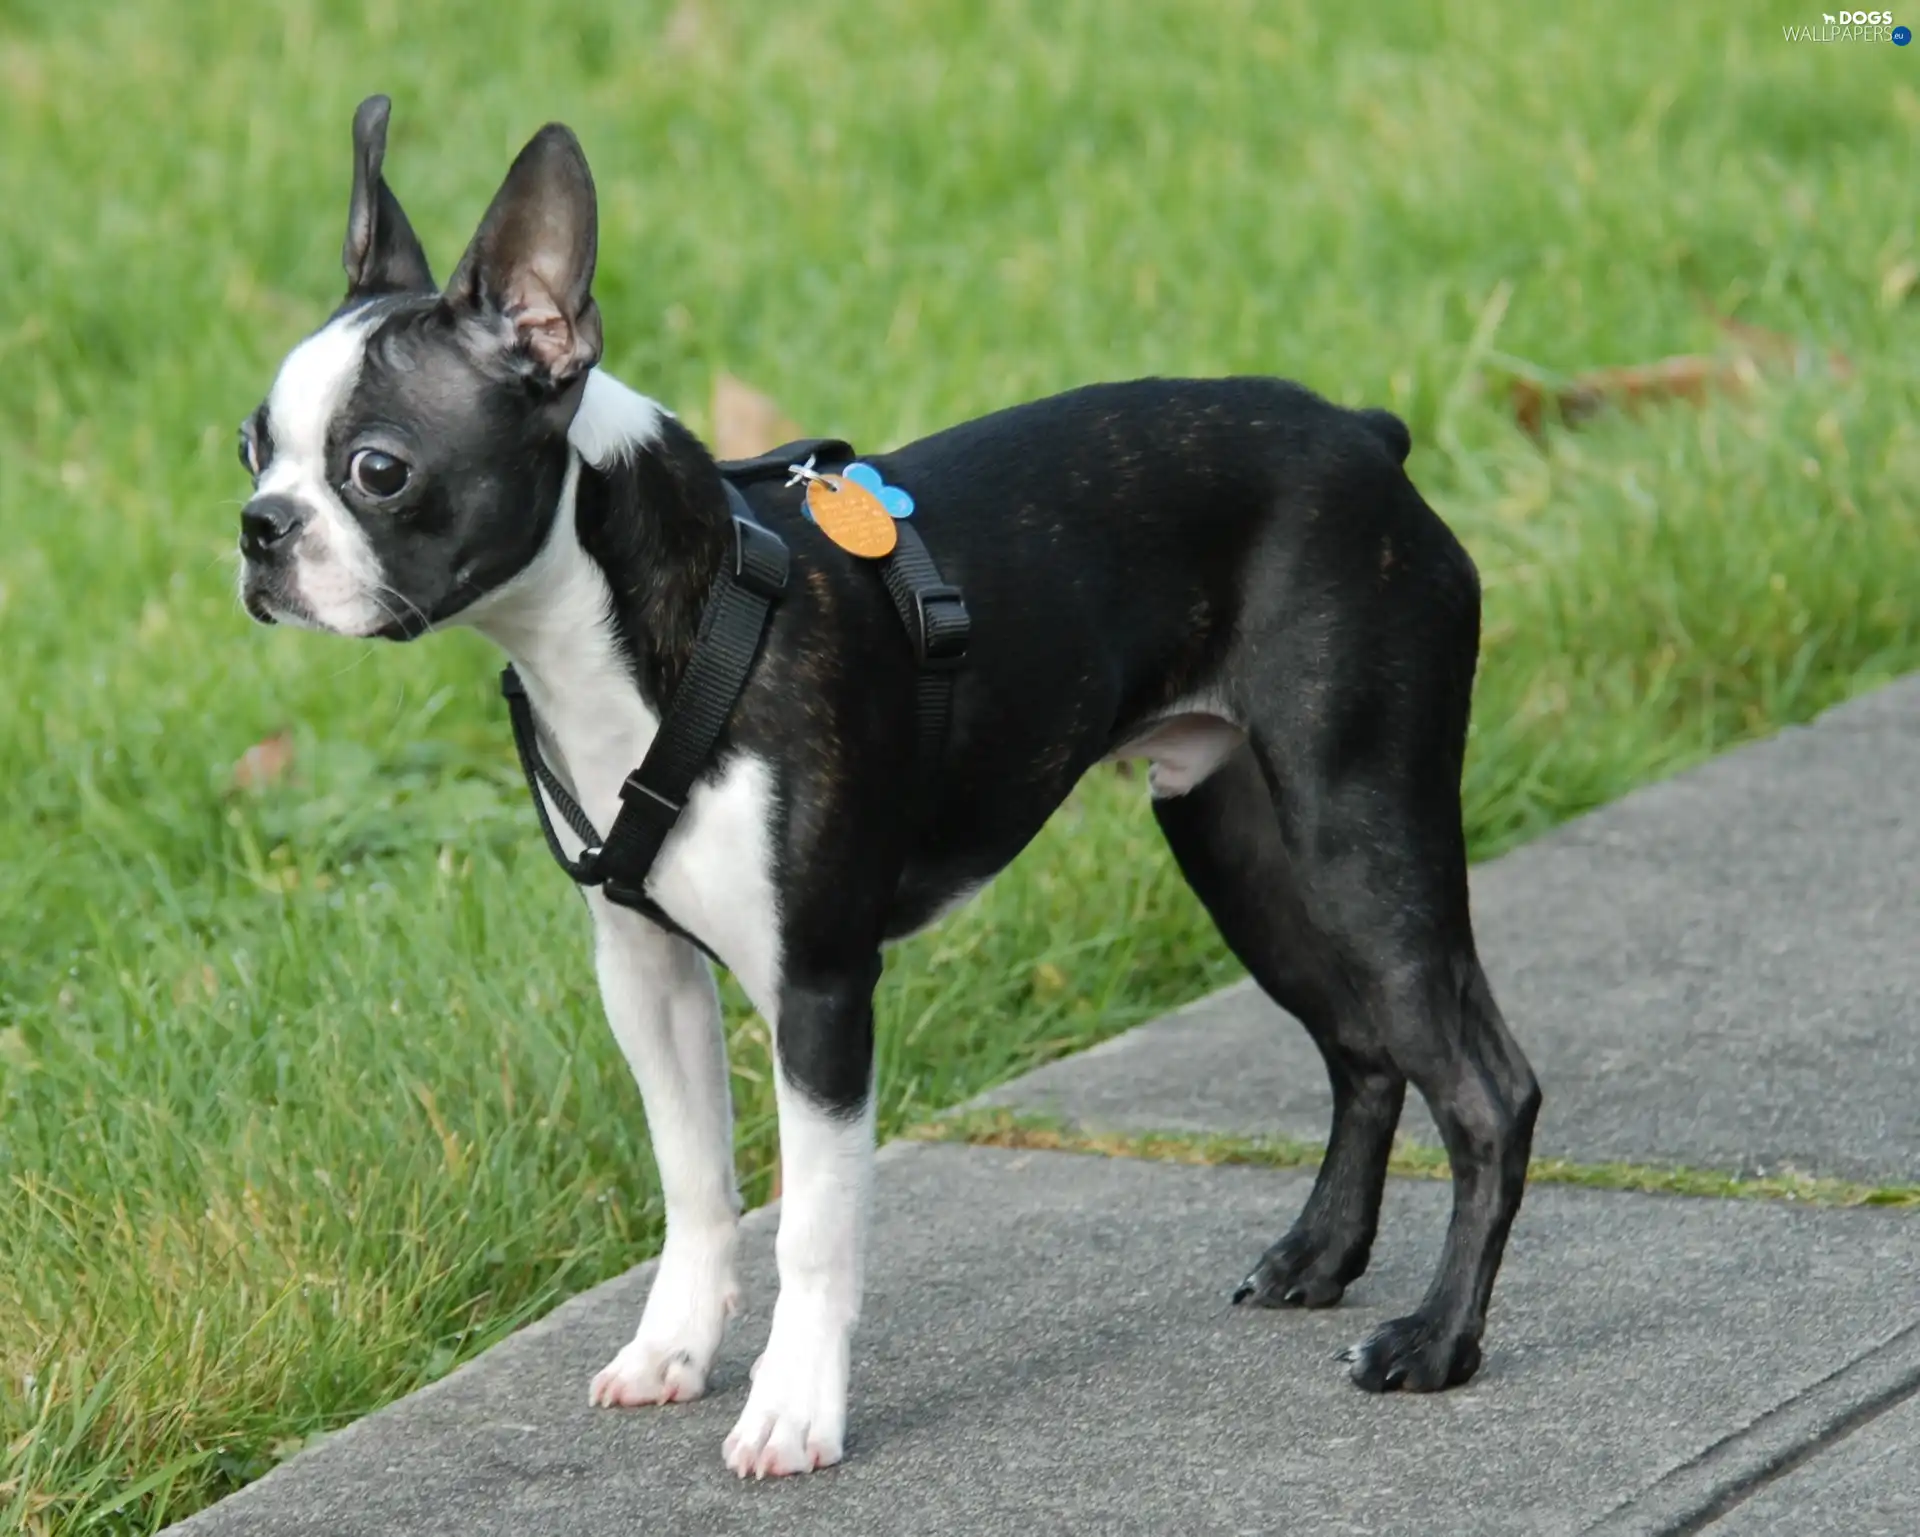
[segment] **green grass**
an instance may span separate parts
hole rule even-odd
[[[1271,1168],[1318,1168],[1326,1144],[1300,1140],[1170,1132],[1131,1132],[1082,1128],[1048,1116],[1000,1110],[968,1110],[906,1129],[912,1140],[1037,1151],[1062,1152],[1206,1166],[1247,1166]],[[1774,1200],[1826,1206],[1920,1207],[1920,1183],[1873,1184],[1809,1175],[1791,1170],[1753,1177],[1706,1169],[1621,1162],[1590,1163],[1543,1157],[1530,1160],[1529,1183],[1570,1185],[1581,1188],[1717,1199]],[[1400,1138],[1389,1159],[1389,1174],[1405,1178],[1448,1179],[1452,1173],[1446,1150]]]
[[[1900,280],[1919,231],[1920,48],[1785,45],[1805,7],[1387,1],[1359,10],[1288,0],[960,4],[960,0],[441,3],[159,0],[137,7],[0,1],[0,783],[0,1530],[146,1531],[258,1475],[307,1437],[433,1378],[557,1299],[637,1260],[658,1240],[660,1210],[635,1094],[598,1017],[579,904],[548,864],[516,782],[486,646],[465,635],[394,649],[250,628],[232,600],[233,432],[284,352],[337,298],[352,105],[374,88],[396,96],[390,176],[445,274],[516,147],[550,115],[581,131],[602,189],[601,298],[612,370],[701,424],[718,369],[769,389],[807,429],[877,446],[1058,386],[1146,372],[1276,371],[1410,418],[1417,476],[1483,564],[1489,624],[1466,804],[1479,855],[1919,664],[1920,319]],[[1100,774],[974,908],[893,956],[880,1001],[884,1132],[1227,979],[1233,969],[1160,853],[1137,783]],[[1715,346],[1711,310],[1849,353],[1854,376],[1772,379],[1750,393],[1527,440],[1503,407],[1500,369],[1560,374]],[[765,1029],[730,1004],[745,1188],[764,1196],[774,1146]],[[299,753],[288,783],[238,794],[229,767],[251,743],[286,727]]]

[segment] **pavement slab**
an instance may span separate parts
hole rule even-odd
[[[1920,1182],[1920,678],[1914,678],[1633,795],[1473,871],[1476,930],[1497,998],[1546,1089],[1536,1151],[1580,1160],[1683,1164],[1750,1174],[1786,1169],[1863,1181]],[[1085,1126],[1325,1138],[1330,1106],[1323,1067],[1302,1028],[1245,983],[997,1090],[979,1102],[1048,1113]],[[1404,1134],[1437,1146],[1437,1131],[1411,1095]]]
[[[571,1302],[439,1383],[331,1437],[178,1530],[196,1537],[358,1537],[449,1532],[469,1537],[673,1533],[1224,1533],[1559,1534],[1683,1530],[1800,1457],[1801,1465],[1729,1512],[1752,1524],[1804,1479],[1840,1512],[1877,1508],[1870,1440],[1844,1466],[1828,1443],[1878,1405],[1861,1434],[1899,1435],[1920,1375],[1915,1323],[1920,1224],[1901,1212],[1675,1198],[1541,1186],[1529,1192],[1497,1294],[1486,1366],[1469,1387],[1433,1397],[1367,1397],[1349,1386],[1334,1353],[1419,1298],[1438,1253],[1450,1196],[1442,1183],[1392,1181],[1373,1269],[1335,1311],[1273,1313],[1227,1307],[1228,1290],[1305,1197],[1307,1174],[950,1146],[895,1145],[882,1155],[847,1464],[799,1481],[743,1485],[722,1469],[719,1444],[745,1398],[748,1366],[764,1340],[773,1287],[771,1210],[748,1218],[743,1254],[749,1313],[734,1326],[707,1400],[666,1410],[600,1411],[586,1406],[588,1378],[631,1334],[652,1266],[643,1266]]]
[[[1920,1400],[1911,1396],[1854,1432],[1836,1448],[1808,1462],[1803,1468],[1769,1482],[1710,1528],[1715,1537],[1914,1537],[1920,1527]]]

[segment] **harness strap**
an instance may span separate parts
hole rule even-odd
[[[642,764],[622,783],[620,809],[595,862],[610,900],[630,906],[629,895],[643,897],[644,881],[724,729],[751,670],[774,604],[786,587],[790,558],[786,544],[754,520],[739,492],[729,483],[726,488],[733,506],[734,558],[730,568],[724,566],[708,600],[693,652]]]
[[[959,589],[945,582],[925,545],[909,519],[896,523],[897,548],[882,564],[882,577],[908,635],[919,669],[915,687],[917,784],[922,798],[931,792],[944,751],[950,725],[954,674],[965,656],[970,638],[970,617]]]
[[[601,842],[589,818],[539,754],[535,722],[525,688],[512,665],[501,674],[502,693],[506,697],[515,744],[542,831],[552,857],[566,875],[582,888],[604,883],[609,899],[638,911],[664,929],[690,941],[716,962],[719,958],[704,941],[678,923],[642,891],[620,886],[621,896],[614,897],[615,883],[604,879],[600,871]],[[583,854],[578,860],[570,859],[561,844],[548,809],[549,800],[583,844]]]
[[[750,673],[773,606],[785,589],[791,556],[783,540],[755,521],[739,491],[729,482],[725,487],[733,512],[733,559],[719,571],[706,604],[694,650],[645,758],[621,785],[621,805],[605,838],[540,755],[531,701],[511,664],[500,675],[517,751],[549,850],[564,872],[580,886],[602,886],[609,901],[634,909],[712,953],[704,943],[673,920],[644,892],[646,878],[729,718]],[[577,860],[567,857],[548,809],[548,801],[584,845]]]
[[[515,668],[509,664],[501,673],[500,686],[508,707],[513,736],[522,771],[527,780],[544,837],[554,860],[575,883],[590,884],[593,877],[592,858],[598,851],[599,837],[589,818],[541,757],[530,702]],[[549,801],[583,844],[583,856],[577,861],[565,854],[548,809]]]
[[[745,459],[718,461],[718,468],[723,478],[736,485],[774,478],[789,479],[792,466],[814,458],[833,463],[851,462],[857,456],[851,445],[843,440],[827,438],[812,438],[792,441],[760,455]]]
[[[915,699],[916,729],[916,781],[924,796],[936,782],[951,720],[953,675],[965,657],[970,639],[970,618],[960,589],[946,582],[910,518],[896,523],[896,548],[879,566],[886,589],[910,641],[918,669]],[[843,466],[857,457],[850,443],[833,439],[804,439],[788,443],[755,458],[721,463],[721,474],[733,484],[787,475],[793,465],[814,462]]]
[[[734,558],[715,576],[691,656],[644,759],[622,784],[620,807],[605,837],[541,756],[533,710],[524,686],[511,664],[500,675],[518,755],[550,853],[577,885],[602,887],[608,900],[639,912],[713,956],[710,947],[667,915],[645,892],[646,879],[743,692],[771,616],[788,580],[790,554],[783,540],[756,521],[739,485],[787,473],[790,466],[815,458],[844,463],[855,457],[849,444],[829,438],[791,443],[762,456],[719,465],[732,514]],[[936,779],[950,723],[953,674],[966,654],[971,624],[960,590],[946,583],[917,531],[905,520],[897,525],[897,546],[880,568],[886,589],[907,632],[916,662],[916,758],[922,794]],[[568,858],[554,824],[555,811],[584,846],[578,858]]]

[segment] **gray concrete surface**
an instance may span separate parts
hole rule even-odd
[[[1788,1399],[1669,1472],[1589,1529],[1588,1537],[1661,1537],[1704,1530],[1719,1535],[1754,1518],[1757,1510],[1807,1512],[1828,1482],[1851,1483],[1846,1495],[1833,1502],[1863,1507],[1863,1495],[1878,1505],[1911,1503],[1916,1486],[1910,1469],[1863,1466],[1861,1444],[1851,1439],[1861,1427],[1890,1412],[1898,1424],[1920,1390],[1920,1323],[1915,1323]],[[1847,1479],[1847,1469],[1864,1470],[1864,1478]],[[1896,1275],[1886,1278],[1898,1286],[1906,1278]],[[1807,1490],[1809,1501],[1791,1491]]]
[[[1759,1490],[1710,1529],[1716,1537],[1911,1537],[1920,1532],[1920,1399],[1909,1398],[1856,1431],[1839,1446]]]
[[[1681,1163],[1753,1173],[1787,1168],[1863,1180],[1920,1181],[1920,677],[1843,706],[1814,725],[1732,753],[1589,816],[1473,872],[1477,932],[1497,997],[1547,1089],[1537,1149],[1578,1159]],[[1089,1125],[1324,1137],[1329,1104],[1321,1062],[1301,1028],[1245,984],[996,1091],[985,1102],[1056,1113]],[[1430,1121],[1412,1099],[1403,1130],[1416,1141],[1438,1141]]]
[[[1920,735],[1920,677],[1909,677],[1875,689],[1828,711],[1814,723],[1819,729],[1890,729]]]
[[[1370,1398],[1349,1387],[1334,1352],[1418,1299],[1438,1251],[1448,1192],[1436,1183],[1394,1183],[1374,1268],[1340,1309],[1307,1315],[1230,1309],[1226,1292],[1305,1195],[1304,1174],[947,1147],[906,1147],[887,1154],[879,1182],[869,1307],[857,1349],[849,1463],[785,1484],[740,1484],[722,1469],[718,1446],[740,1405],[772,1301],[771,1221],[751,1219],[745,1266],[750,1309],[729,1340],[710,1399],[672,1410],[596,1411],[586,1407],[586,1381],[632,1330],[648,1271],[643,1268],[575,1301],[446,1380],[335,1436],[183,1528],[191,1537],[413,1534],[835,1533],[1393,1533],[1409,1537],[1577,1533],[1880,1349],[1912,1318],[1920,1225],[1898,1213],[1688,1200],[1536,1187],[1517,1226],[1481,1376],[1466,1389],[1430,1398]]]

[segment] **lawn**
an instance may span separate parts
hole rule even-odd
[[[1920,663],[1919,379],[1920,47],[1786,44],[1815,9],[1557,1],[1553,4],[882,0],[449,3],[151,0],[137,7],[0,0],[0,783],[0,1530],[147,1531],[257,1476],[313,1435],[436,1377],[559,1299],[648,1255],[661,1218],[637,1097],[597,1014],[581,905],[548,863],[516,779],[488,647],[464,634],[401,649],[251,627],[233,601],[237,423],[337,296],[352,106],[376,88],[396,98],[389,174],[444,275],[517,146],[549,116],[580,131],[600,183],[607,366],[700,426],[719,370],[749,378],[808,428],[874,447],[1071,383],[1151,372],[1274,371],[1410,419],[1416,476],[1482,563],[1488,629],[1466,796],[1479,855]],[[1103,770],[975,906],[892,956],[880,999],[883,1132],[1225,980],[1234,970],[1160,851],[1139,783]],[[1724,316],[1803,349],[1702,400],[1523,433],[1507,385],[1728,347]],[[731,998],[740,1162],[750,1200],[765,1197],[774,1147],[766,1031]],[[269,784],[236,786],[235,761],[285,730],[292,767]]]

